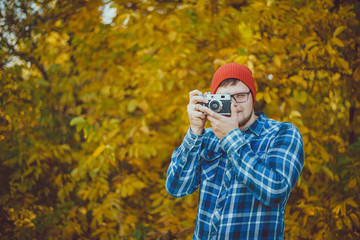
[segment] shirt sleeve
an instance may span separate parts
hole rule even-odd
[[[204,135],[197,135],[191,132],[190,127],[187,133],[182,144],[174,151],[171,158],[171,162],[167,171],[166,186],[167,192],[171,195],[175,197],[182,197],[190,194],[196,191],[200,183],[200,159],[201,146]]]
[[[245,184],[252,194],[260,201],[267,206],[272,206],[280,203],[286,201],[300,174],[304,161],[304,154],[303,143],[301,135],[297,128],[293,125],[289,123],[283,123],[271,144],[264,158],[261,158],[256,154],[252,150],[249,143],[247,143],[239,128],[232,131],[222,139],[220,143],[224,151],[226,151],[234,166],[235,173],[240,181]]]

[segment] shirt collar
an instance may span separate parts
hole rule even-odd
[[[264,113],[262,112],[257,112],[254,114],[258,116],[258,117],[255,121],[254,123],[253,123],[248,127],[243,132],[250,131],[256,135],[257,136],[259,136],[266,122],[266,118],[267,119]]]

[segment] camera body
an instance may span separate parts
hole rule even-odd
[[[200,104],[207,107],[216,112],[222,115],[231,115],[231,95],[227,93],[223,94],[208,94],[205,96],[204,96],[208,101],[208,103],[198,103]]]

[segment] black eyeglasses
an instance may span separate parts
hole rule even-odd
[[[249,92],[242,92],[229,95],[238,103],[240,103],[247,102],[249,98],[249,94],[251,93],[251,89]]]

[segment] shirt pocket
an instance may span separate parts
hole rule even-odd
[[[215,177],[218,169],[218,167],[222,154],[221,152],[212,152],[214,151],[204,149],[201,153],[202,172],[201,176],[202,180],[206,180],[210,181],[214,180]]]

